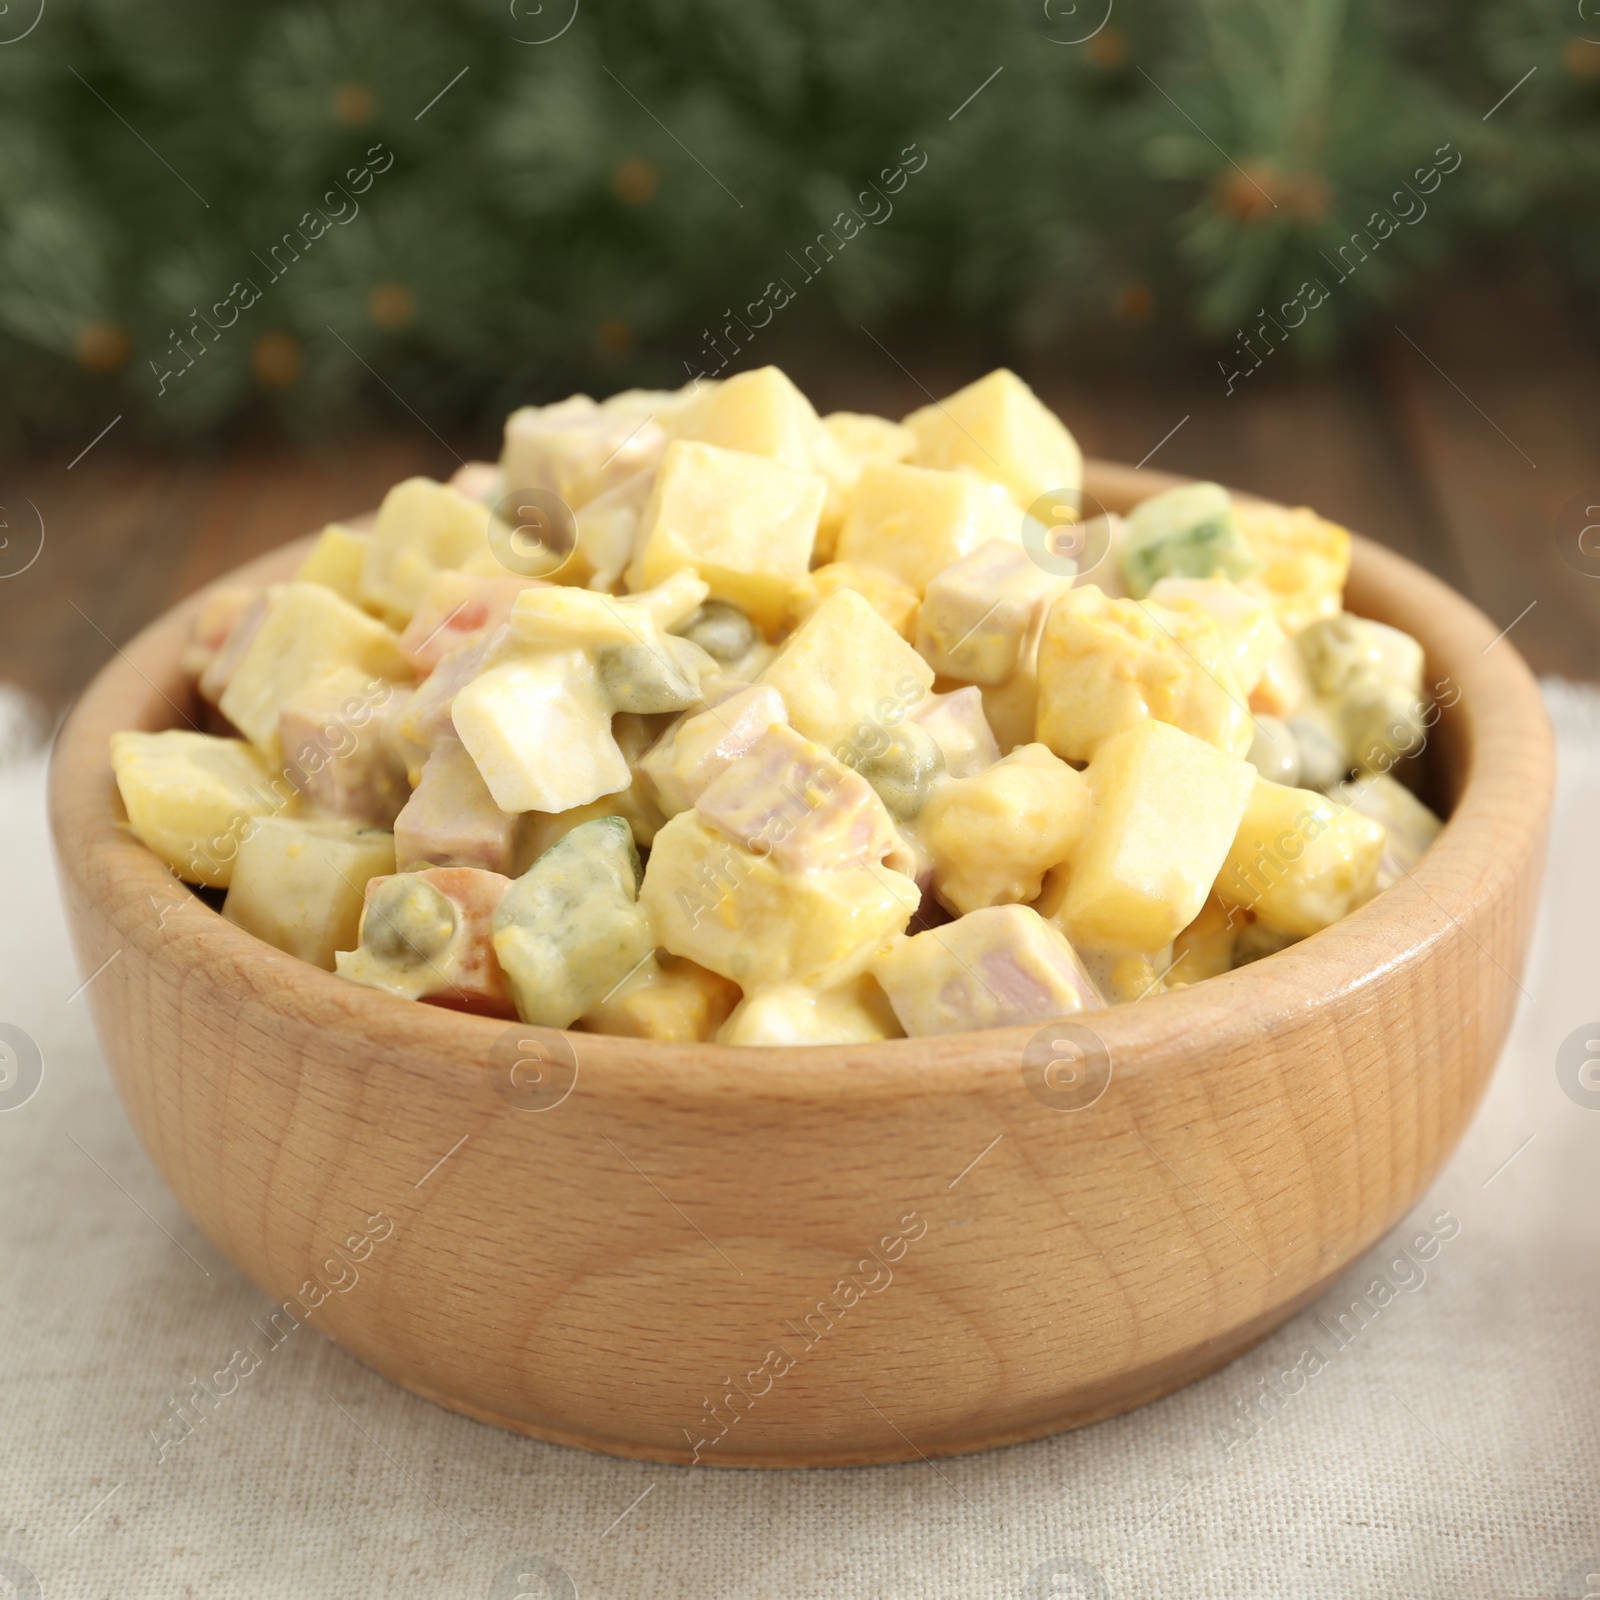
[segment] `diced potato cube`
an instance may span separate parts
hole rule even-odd
[[[1106,1005],[1130,1003],[1165,991],[1165,974],[1172,964],[1172,949],[1170,945],[1155,953],[1103,950],[1084,945],[1076,945],[1079,959]]]
[[[756,683],[701,711],[684,715],[638,762],[638,769],[652,790],[663,813],[669,817],[690,808],[713,780],[754,745],[771,726],[784,722],[787,714],[780,694],[768,685]]]
[[[837,560],[815,569],[796,585],[790,600],[790,620],[796,626],[808,619],[833,594],[842,589],[851,590],[862,596],[899,635],[909,641],[914,638],[920,602],[915,592],[882,570]]]
[[[275,764],[283,758],[278,726],[281,707],[335,667],[351,666],[373,679],[406,680],[411,676],[394,632],[330,590],[317,584],[289,583],[272,592],[266,614],[239,661],[218,703],[223,714]]]
[[[497,575],[506,570],[495,556],[489,533],[494,520],[488,507],[445,485],[417,476],[395,486],[384,497],[363,563],[359,585],[360,600],[398,628],[407,624],[436,572],[447,569]],[[500,525],[502,548],[509,548],[510,530]]]
[[[1070,856],[1088,825],[1090,790],[1083,776],[1039,744],[1027,744],[973,776],[950,780],[939,786],[918,822],[918,834],[935,861],[934,884],[940,901],[959,915],[987,906],[1034,901],[1040,894],[1043,874]]]
[[[714,660],[688,640],[666,633],[657,618],[659,608],[676,620],[680,595],[689,599],[689,614],[705,593],[704,586],[690,574],[680,574],[656,590],[622,598],[568,587],[546,586],[524,592],[516,598],[509,626],[514,642],[531,653],[583,651],[590,660],[601,691],[612,711],[647,714],[674,712],[701,702],[699,679],[714,669]]]
[[[1231,495],[1218,484],[1193,482],[1159,493],[1136,506],[1127,519],[1128,527],[1120,549],[1122,573],[1131,597],[1145,597],[1161,577],[1244,579],[1261,565],[1244,539]]]
[[[881,569],[921,596],[936,574],[983,544],[996,540],[1021,543],[1022,513],[1000,486],[966,473],[895,464],[868,463],[856,481],[836,550],[840,561]]]
[[[518,408],[506,418],[500,472],[507,492],[541,490],[555,494],[574,512],[638,473],[656,465],[668,437],[659,421],[604,408],[582,394],[551,406]]]
[[[504,811],[562,812],[627,788],[633,777],[610,729],[612,707],[588,654],[577,648],[520,653],[488,667],[454,695],[449,714],[457,733],[478,767],[496,804]]]
[[[419,783],[394,821],[395,868],[403,873],[429,866],[474,867],[510,877],[516,867],[519,818],[497,807],[474,761],[458,739],[449,735],[438,740],[423,766]]]
[[[1405,787],[1387,774],[1369,773],[1353,782],[1339,783],[1331,797],[1383,827],[1386,836],[1376,876],[1376,888],[1381,891],[1411,871],[1442,830],[1443,822]]]
[[[774,723],[735,761],[710,782],[694,803],[698,815],[749,851],[772,861],[785,874],[872,866],[886,859],[900,871],[912,863],[881,800],[864,778],[832,758],[826,751],[782,723]]]
[[[916,448],[917,436],[910,428],[877,415],[837,411],[822,418],[822,425],[834,442],[857,467],[868,462],[909,462]]]
[[[718,1043],[757,1046],[865,1044],[903,1036],[903,1031],[879,984],[867,973],[845,985],[825,990],[797,984],[776,985],[756,990],[741,1002],[717,1035]]]
[[[1071,590],[1055,602],[1046,621],[1039,657],[1038,738],[1066,760],[1089,760],[1107,738],[1149,717],[1168,723],[1237,757],[1248,751],[1253,733],[1246,698],[1239,686],[1223,639],[1211,617],[1193,612],[1173,612],[1149,602],[1109,600],[1093,585]]]
[[[356,945],[367,881],[395,871],[394,842],[391,834],[350,822],[262,817],[240,846],[222,915],[278,949],[333,972],[336,953]]]
[[[262,596],[262,591],[253,585],[215,585],[204,593],[182,659],[182,668],[189,678],[198,681],[227,643],[239,620]],[[235,664],[247,640],[242,640],[234,659]]]
[[[526,588],[544,586],[542,580],[509,575],[485,576],[447,570],[437,573],[424,591],[412,618],[399,637],[398,648],[418,677],[426,677],[444,656],[467,641],[490,634],[509,620],[515,598]]]
[[[594,1032],[671,1042],[697,1042],[711,1039],[739,1003],[740,989],[727,979],[683,958],[652,955],[608,996],[580,1019],[579,1026]]]
[[[1037,735],[1039,692],[1038,664],[1040,647],[1049,612],[1042,612],[1022,642],[1017,669],[1003,683],[979,686],[984,712],[1002,753],[1008,753],[1020,745],[1034,741]]]
[[[792,589],[807,573],[827,487],[823,477],[761,456],[690,441],[676,441],[667,448],[640,519],[638,552],[626,578],[634,590],[654,585],[681,569],[693,569],[709,585],[711,594],[739,606],[771,636],[783,626]]]
[[[1066,893],[1055,919],[1075,944],[1117,951],[1152,952],[1169,943],[1199,912],[1233,844],[1258,778],[1250,765],[1162,721],[1146,719],[1103,742],[1087,772],[1093,802],[1088,830],[1073,856]]]
[[[388,830],[407,799],[409,792],[404,764],[381,733],[382,712],[396,694],[396,685],[350,666],[340,666],[296,690],[284,702],[279,714],[279,741],[287,777],[309,806],[328,814]]]
[[[1208,897],[1195,919],[1175,937],[1172,948],[1173,962],[1165,981],[1168,989],[1186,986],[1229,971],[1233,968],[1236,933],[1242,925],[1238,909],[1229,907],[1216,896]]]
[[[1030,908],[1018,904],[976,910],[948,924],[896,942],[871,966],[906,1034],[917,1037],[1036,1022],[1099,1007],[1102,1003],[1067,938]]]
[[[1310,694],[1310,688],[1295,640],[1285,635],[1281,643],[1277,644],[1264,660],[1261,676],[1248,696],[1251,712],[1287,719],[1298,713]]]
[[[1040,614],[1071,587],[1071,579],[1045,572],[1020,544],[998,539],[978,547],[937,574],[928,585],[918,621],[916,647],[939,675],[974,684],[993,685],[1005,682],[1021,665],[1024,645]]]
[[[903,420],[917,438],[915,464],[938,469],[963,469],[1000,483],[1019,507],[1027,507],[1048,490],[1078,490],[1082,477],[1082,454],[1073,436],[1022,380],[1007,369],[998,369],[939,402],[923,407]]]
[[[254,829],[256,819],[293,810],[298,802],[292,785],[270,769],[257,750],[245,742],[183,730],[154,733],[127,731],[111,735],[111,756],[116,780],[134,835],[185,881],[225,889],[230,883],[241,841]]]
[[[492,942],[496,907],[511,887],[511,880],[494,873],[465,868],[433,868],[369,880],[358,948],[335,954],[339,976],[407,998],[424,1000],[450,1008],[509,1018],[517,1014]]]
[[[215,707],[228,686],[237,667],[265,619],[271,595],[276,592],[278,585],[267,591],[257,591],[251,599],[239,609],[225,637],[203,666],[197,681],[197,688],[202,700]]]
[[[1239,686],[1248,695],[1254,691],[1268,663],[1288,640],[1269,603],[1226,579],[1212,578],[1162,577],[1153,585],[1148,598],[1169,611],[1189,612],[1209,616],[1215,622],[1227,648]]]
[[[372,540],[371,535],[353,530],[337,523],[329,523],[293,576],[295,582],[322,584],[355,605],[360,602],[360,577]]]
[[[780,368],[771,366],[742,373],[713,386],[704,386],[677,410],[672,425],[673,437],[763,456],[798,470],[822,474],[827,486],[813,553],[824,560],[831,556],[847,492],[855,475],[849,458],[821,423],[809,401]]]
[[[1351,539],[1348,531],[1304,507],[1292,509],[1242,499],[1235,508],[1242,537],[1256,560],[1262,564],[1261,570],[1245,580],[1245,586],[1270,601],[1285,632],[1295,636],[1313,621],[1339,613],[1351,558]]]
[[[689,398],[673,416],[671,437],[769,458],[799,471],[816,471],[816,437],[822,427],[812,404],[779,367],[769,366],[740,373]]]
[[[823,987],[841,983],[863,971],[881,945],[904,927],[921,899],[915,881],[884,866],[792,874],[735,843],[690,810],[673,818],[661,829],[652,848],[641,894],[660,945],[748,988],[793,981]]]
[[[674,390],[652,390],[636,388],[620,391],[600,401],[602,411],[627,416],[634,421],[649,417],[669,428],[680,411],[698,396],[718,386],[718,380],[698,378]]]
[[[860,594],[842,589],[825,601],[782,645],[758,681],[777,690],[788,710],[790,724],[849,765],[856,765],[885,727],[898,724],[933,684],[933,670]]]
[[[1384,829],[1379,824],[1313,791],[1285,787],[1257,778],[1235,838],[1215,883],[1218,896],[1233,906],[1247,907],[1272,931],[1303,937],[1334,923],[1375,893],[1376,876],[1384,845]]]
[[[598,591],[615,593],[621,589],[625,573],[637,553],[640,518],[655,483],[655,468],[633,475],[585,504],[574,516],[574,548],[568,560],[547,575],[551,582],[584,586]]]
[[[618,597],[615,603],[621,608],[616,614],[637,623],[637,612],[643,612],[657,629],[670,634],[678,634],[703,610],[710,594],[710,586],[690,569],[680,569],[653,586],[639,592]],[[738,611],[739,607],[730,605],[728,609]]]
[[[494,919],[494,946],[523,1022],[563,1029],[599,1004],[652,955],[654,941],[646,913],[637,901],[641,870],[629,827],[620,816],[592,820],[569,832],[519,877],[499,902]]]

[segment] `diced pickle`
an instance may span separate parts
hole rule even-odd
[[[1124,579],[1133,598],[1145,597],[1160,578],[1170,577],[1242,579],[1260,567],[1245,541],[1228,491],[1213,483],[1194,483],[1168,490],[1138,504],[1128,517],[1128,530],[1120,552]]]
[[[646,912],[636,901],[642,873],[628,823],[618,816],[582,823],[549,849],[511,886],[495,913],[494,945],[523,1022],[563,1029],[598,1005],[652,953],[654,942]]]

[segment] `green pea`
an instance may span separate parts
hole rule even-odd
[[[1289,720],[1288,729],[1293,736],[1300,764],[1298,786],[1314,790],[1325,791],[1346,777],[1352,765],[1349,755],[1334,736],[1317,721],[1309,718],[1296,717]]]
[[[886,733],[881,750],[861,757],[854,765],[878,793],[892,815],[903,820],[915,817],[927,802],[934,781],[946,767],[942,749],[925,729],[915,723],[904,723]]]
[[[377,888],[366,910],[363,926],[363,944],[377,956],[400,965],[416,965],[436,957],[450,944],[457,927],[456,907],[438,889],[417,874],[404,873],[389,878]]]
[[[755,639],[755,627],[741,609],[727,602],[711,600],[701,605],[680,631],[683,636],[699,646],[720,663],[727,664],[738,660],[748,653]]]
[[[648,714],[681,710],[699,699],[699,689],[665,653],[642,645],[629,644],[603,648],[596,655],[596,668],[602,688],[615,711]]]

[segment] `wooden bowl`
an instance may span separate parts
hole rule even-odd
[[[393,998],[299,963],[223,921],[124,831],[106,745],[113,730],[167,728],[195,706],[178,664],[194,598],[147,629],[97,677],[64,726],[52,767],[51,816],[75,950],[107,1056],[134,1128],[190,1216],[224,1255],[285,1308],[400,1385],[474,1418],[549,1440],[658,1461],[760,1466],[864,1464],[975,1451],[1093,1422],[1159,1397],[1235,1358],[1312,1298],[1413,1205],[1455,1146],[1483,1091],[1514,1009],[1537,893],[1553,769],[1551,739],[1534,680],[1482,614],[1417,567],[1358,538],[1350,608],[1407,629],[1426,646],[1430,681],[1460,694],[1431,731],[1430,772],[1450,822],[1414,873],[1338,925],[1240,972],[1087,1018],[1110,1052],[1110,1083],[1091,1106],[1070,1111],[1041,1077],[1032,1027],[856,1047],[753,1050],[570,1034],[578,1069],[528,1109],[504,1091],[518,1028]],[[1120,510],[1177,479],[1096,464],[1087,486]],[[305,542],[242,569],[255,582],[288,574]]]

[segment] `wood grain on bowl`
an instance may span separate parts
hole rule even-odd
[[[1413,633],[1426,648],[1430,682],[1459,691],[1429,736],[1446,829],[1413,873],[1348,919],[1278,955],[1191,988],[1081,1018],[1105,1048],[1089,1090],[1043,1070],[1061,1049],[1049,1027],[824,1049],[676,1046],[573,1032],[576,1074],[550,1065],[543,1088],[505,1092],[507,1060],[538,1060],[537,1030],[433,1009],[352,985],[259,943],[192,897],[123,828],[106,742],[114,729],[179,726],[196,711],[178,663],[194,600],[142,633],[89,688],[62,731],[52,770],[51,817],[77,957],[85,974],[122,952],[87,991],[112,1072],[140,1139],[197,1225],[257,1285],[383,1375],[466,1415],[551,1440],[664,1461],[776,1466],[883,1462],[977,1450],[1088,1423],[1162,1395],[1228,1361],[1284,1321],[1405,1213],[1439,1171],[1477,1105],[1513,1015],[1537,892],[1552,777],[1551,741],[1535,685],[1514,649],[1477,610],[1414,566],[1358,538],[1348,605]],[[1087,487],[1114,510],[1172,484],[1167,475],[1094,464]],[[255,580],[287,574],[303,542],[244,569]]]

